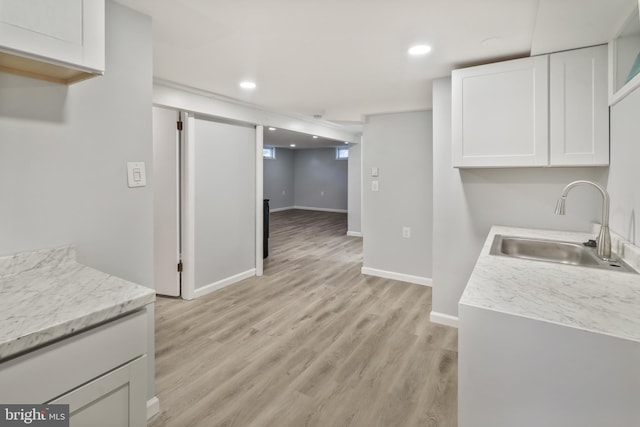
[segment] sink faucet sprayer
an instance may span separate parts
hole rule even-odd
[[[593,182],[584,180],[579,180],[570,183],[565,187],[560,198],[557,203],[555,211],[555,215],[565,215],[565,204],[568,193],[573,187],[583,184],[590,185],[596,188],[601,194],[603,199],[601,228],[596,240],[598,256],[604,260],[608,260],[611,259],[611,241],[609,227],[609,211],[610,199],[606,190],[601,186]]]

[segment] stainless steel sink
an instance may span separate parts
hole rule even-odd
[[[594,248],[588,247],[580,243],[558,241],[498,235],[495,235],[490,254],[495,255],[513,257],[530,260],[551,262],[579,266],[605,269],[635,273],[638,273],[621,260],[615,259],[605,261],[598,257]]]

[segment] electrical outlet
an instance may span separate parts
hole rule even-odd
[[[375,192],[379,191],[379,182],[377,180],[373,180],[371,184],[371,190]]]
[[[409,227],[404,226],[403,228],[402,226],[402,237],[407,239],[411,237],[411,228]]]
[[[287,193],[286,192],[285,190],[282,190],[282,194],[283,196]]]
[[[324,194],[324,191],[321,191],[320,194],[322,196],[324,196],[325,192]]]

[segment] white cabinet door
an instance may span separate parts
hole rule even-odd
[[[607,46],[602,46],[587,48],[563,52],[550,55],[550,166],[609,165],[609,125],[607,87]]]
[[[146,356],[142,356],[134,361],[98,378],[67,394],[47,403],[58,404],[69,404],[70,422],[70,427],[82,427],[86,426],[99,427],[139,427],[146,426]]]
[[[548,159],[548,56],[540,56],[508,61],[452,71],[452,119],[453,163],[454,167],[506,167],[547,166]]]
[[[460,304],[459,309],[458,402],[458,427],[567,427],[640,426],[640,407],[637,400],[640,395],[640,370],[637,365],[640,358],[640,344],[633,341],[523,317]]]
[[[104,72],[105,8],[104,0],[0,0],[0,50],[10,53],[60,65],[65,65],[96,73]]]

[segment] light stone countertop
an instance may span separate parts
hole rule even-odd
[[[595,234],[492,226],[461,299],[458,304],[476,307],[547,322],[633,341],[640,342],[640,275],[622,272],[521,259],[510,257],[489,255],[495,234],[575,242],[584,242],[593,238]],[[637,248],[627,244],[626,251],[629,255],[637,255]],[[638,260],[623,257],[627,263],[637,268]],[[625,247],[615,235],[613,248]]]
[[[22,353],[141,308],[155,300],[155,292],[151,289],[141,286],[77,263],[75,248],[68,246],[62,248],[43,250],[23,253],[0,259],[0,361]]]

